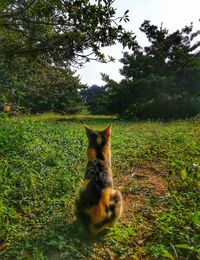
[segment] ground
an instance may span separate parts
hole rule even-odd
[[[138,166],[134,168],[132,172],[125,172],[122,176],[116,184],[116,185],[123,193],[123,199],[124,205],[123,218],[127,220],[134,214],[138,214],[145,210],[145,201],[149,199],[152,196],[156,196],[162,201],[163,196],[165,196],[168,191],[166,177],[166,172],[159,170],[157,166],[145,166],[141,165],[143,166]],[[163,206],[161,202],[159,206]]]
[[[8,118],[4,115],[0,117],[0,187],[3,192],[0,195],[0,238],[5,241],[6,247],[0,251],[0,259],[130,259],[198,259],[200,252],[199,244],[200,238],[200,207],[199,203],[200,171],[200,141],[199,137],[200,127],[199,120],[189,120],[173,122],[135,122],[120,120],[114,117],[102,116],[96,117],[83,115],[74,117],[55,115],[51,114],[31,117]],[[112,122],[112,138],[111,142],[112,158],[112,168],[115,187],[123,193],[123,213],[119,222],[103,236],[96,238],[89,237],[76,221],[74,213],[74,204],[75,194],[83,178],[85,166],[87,162],[85,154],[87,145],[83,122],[97,129],[102,129]]]

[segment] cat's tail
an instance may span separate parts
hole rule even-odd
[[[95,206],[92,210],[91,215],[92,219],[90,229],[93,234],[97,234],[100,233],[109,227],[112,227],[120,217],[122,213],[122,196],[120,192],[115,190],[112,188],[108,188],[103,191],[103,192],[100,200],[97,206]]]

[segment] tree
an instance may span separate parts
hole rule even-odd
[[[200,112],[200,52],[199,50],[200,42],[195,42],[196,38],[200,33],[200,31],[193,32],[193,25],[185,26],[182,30],[178,30],[170,34],[166,28],[151,25],[149,21],[145,21],[141,26],[140,30],[145,33],[151,45],[143,48],[138,45],[133,49],[133,53],[124,53],[124,57],[121,60],[123,67],[120,72],[125,78],[117,85],[109,82],[108,86],[112,95],[112,99],[111,103],[115,103],[115,108],[118,108],[117,113],[122,116],[134,118],[151,118],[156,119],[160,118],[164,119],[181,118],[194,115]]]
[[[106,101],[107,92],[105,88],[106,87],[101,87],[96,85],[92,85],[92,86],[81,91],[81,96],[84,98],[86,106],[89,112],[93,114],[104,114],[107,112]]]
[[[83,106],[83,101],[79,93],[82,88],[78,77],[75,77],[73,72],[69,69],[59,68],[50,65],[43,60],[37,59],[29,65],[26,60],[17,59],[16,67],[8,67],[0,66],[0,102],[2,106],[7,103],[11,103],[13,111],[28,111],[33,113],[40,112],[48,112],[52,111],[55,112],[72,114],[81,110]]]
[[[31,60],[37,58],[45,59],[49,64],[53,64],[57,66],[67,66],[71,65],[80,66],[91,59],[95,59],[102,62],[106,62],[106,58],[100,50],[101,47],[110,46],[114,44],[118,41],[124,46],[133,47],[135,38],[131,32],[126,32],[120,24],[120,20],[129,21],[127,10],[122,17],[116,17],[116,10],[113,6],[113,0],[99,0],[92,3],[88,0],[73,0],[69,1],[59,0],[36,0],[26,1],[16,0],[11,2],[9,1],[2,1],[0,4],[0,56],[1,59],[11,60],[17,57],[25,57]],[[114,60],[111,56],[108,60]]]
[[[103,62],[112,61],[113,57],[105,57],[101,50],[102,47],[110,46],[118,42],[130,48],[134,45],[135,38],[132,32],[126,32],[119,22],[129,20],[127,11],[120,17],[116,17],[116,11],[113,6],[114,0],[97,0],[93,1],[85,0],[48,0],[50,1],[42,0],[18,0],[10,1],[6,0],[0,2],[0,72],[2,77],[0,82],[1,102],[10,102],[18,108],[21,107],[30,108],[31,111],[46,111],[48,110],[69,112],[77,111],[80,107],[80,94],[79,96],[80,83],[69,68],[73,66],[77,67],[81,66],[92,59]]]

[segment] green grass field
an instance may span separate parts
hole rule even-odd
[[[0,259],[198,259],[200,255],[200,121],[191,120],[166,123],[158,122],[135,122],[119,120],[115,117],[97,116],[64,116],[49,114],[40,116],[9,118],[1,114],[0,119],[0,239],[4,239],[6,243],[5,249],[0,251]],[[96,129],[102,129],[112,123],[112,138],[111,142],[112,158],[112,166],[115,185],[122,191],[124,202],[124,211],[119,223],[103,237],[93,239],[89,238],[75,222],[74,209],[75,193],[83,178],[87,160],[85,155],[87,144],[87,140],[83,126],[84,123]]]

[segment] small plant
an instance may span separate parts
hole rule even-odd
[[[168,179],[169,181],[169,188],[173,190],[173,189],[180,190],[186,190],[184,189],[190,190],[195,188],[195,186],[197,190],[200,186],[200,163],[194,163],[193,161],[187,162],[186,162],[179,160],[172,160],[170,166],[170,174]]]

